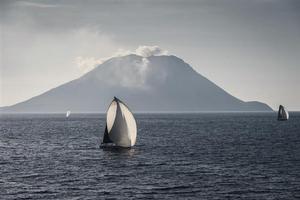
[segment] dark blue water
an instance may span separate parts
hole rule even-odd
[[[290,121],[282,122],[277,122],[275,113],[264,114],[260,113],[236,114],[231,114],[157,114],[137,115],[138,132],[137,145],[131,150],[103,150],[98,148],[104,129],[105,120],[104,115],[71,115],[70,119],[61,115],[2,115],[0,121],[0,199],[102,199],[106,198],[117,199],[255,199],[300,199],[300,113],[291,113]]]

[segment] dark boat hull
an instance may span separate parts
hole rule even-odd
[[[279,118],[276,120],[281,121],[287,121],[289,119],[279,119]]]
[[[102,149],[131,149],[131,147],[126,147],[118,146],[112,143],[103,143],[101,144],[100,144],[99,148]]]

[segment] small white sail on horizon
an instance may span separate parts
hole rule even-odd
[[[137,127],[135,119],[133,115],[127,106],[121,101],[117,98],[115,96],[109,107],[107,112],[106,119],[106,126],[102,144],[112,143],[120,147],[131,147],[135,145],[136,141],[137,131]]]
[[[71,111],[67,111],[66,116],[67,117],[69,117],[71,113]]]
[[[289,119],[289,114],[285,107],[281,105],[279,106],[278,115],[278,120],[280,121],[284,121]]]

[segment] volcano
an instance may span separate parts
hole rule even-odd
[[[231,111],[269,111],[273,110],[267,105],[259,102],[245,102],[231,95],[215,84],[195,71],[191,66],[178,57],[169,55],[144,57],[134,54],[124,56],[111,58],[79,78],[52,89],[42,94],[20,103],[10,106],[1,108],[2,112],[35,112],[39,113],[50,112],[65,112],[70,109],[73,112],[105,112],[113,97],[116,96],[126,102],[131,109],[135,112],[172,112]]]

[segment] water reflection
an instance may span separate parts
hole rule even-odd
[[[128,148],[112,146],[107,146],[109,147],[101,147],[103,148],[99,149],[103,151],[104,155],[113,156],[119,155],[123,155],[131,157],[135,154],[137,153],[137,152],[136,148]]]

